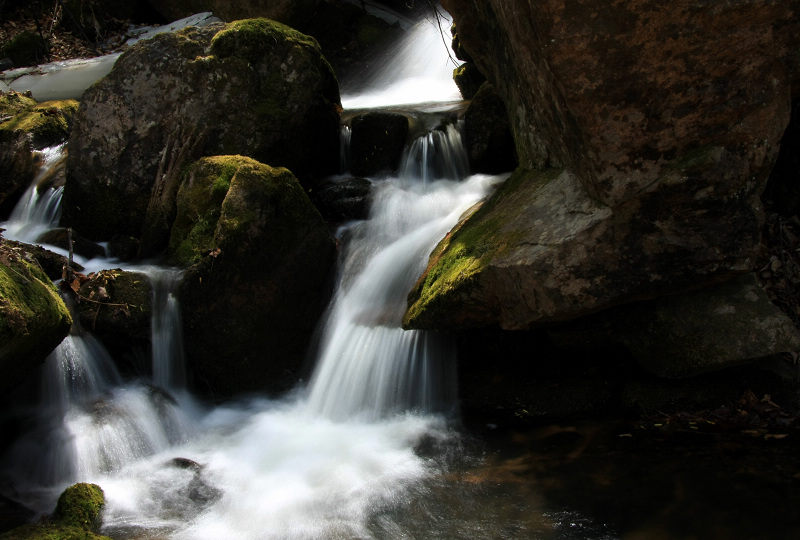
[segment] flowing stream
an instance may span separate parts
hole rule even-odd
[[[409,148],[400,177],[374,179],[374,202],[368,220],[347,224],[338,233],[344,243],[336,295],[320,326],[321,338],[316,368],[308,384],[281,401],[254,397],[216,407],[200,403],[186,390],[178,304],[170,292],[181,275],[168,269],[125,267],[149,273],[154,282],[152,377],[124,381],[100,343],[76,323],[69,337],[53,352],[41,368],[39,400],[20,414],[28,427],[4,457],[6,483],[18,500],[44,514],[52,511],[58,493],[76,481],[97,482],[106,493],[103,533],[119,538],[151,536],[188,539],[347,538],[396,537],[384,516],[407,505],[426,481],[443,472],[444,463],[418,450],[421,444],[445,447],[458,442],[448,423],[456,407],[455,360],[450,344],[442,337],[416,331],[403,331],[400,325],[408,291],[425,266],[428,254],[465,211],[489,193],[503,178],[468,174],[459,129],[451,124],[443,131],[423,133]],[[31,242],[58,221],[60,189],[33,187],[5,227],[7,237]],[[371,82],[407,88],[418,85],[403,67],[401,75],[376,74]],[[360,106],[391,105],[391,94],[372,94],[366,99],[351,98]],[[44,172],[63,164],[61,147],[45,151]],[[78,261],[91,269],[120,266],[115,260]],[[430,38],[415,47],[431,48]],[[415,27],[410,40],[421,40]],[[457,92],[451,80],[448,97]]]
[[[464,212],[491,193],[504,178],[470,174],[461,139],[458,93],[451,79],[452,65],[436,20],[407,25],[410,38],[355,89],[342,88],[345,117],[376,106],[407,114],[416,136],[409,142],[396,178],[372,178],[372,204],[368,219],[344,224],[336,233],[341,243],[335,296],[319,324],[316,363],[311,377],[280,401],[252,395],[220,405],[201,402],[187,390],[179,305],[172,292],[182,276],[178,270],[74,256],[87,272],[118,267],[146,273],[153,283],[152,350],[141,378],[122,376],[104,346],[79,324],[8,402],[2,422],[4,437],[13,441],[0,458],[0,503],[10,499],[38,512],[34,519],[51,513],[62,490],[77,481],[98,483],[107,495],[101,532],[116,539],[256,540],[357,539],[533,539],[550,540],[798,538],[800,519],[792,520],[800,499],[796,489],[800,459],[795,447],[762,454],[734,439],[715,439],[691,432],[668,443],[661,435],[647,437],[618,422],[576,422],[519,432],[492,424],[471,427],[481,440],[463,434],[457,421],[458,395],[454,347],[445,336],[400,329],[408,292],[426,265],[428,254]],[[64,162],[64,147],[43,150],[41,172],[4,227],[4,237],[32,243],[59,221],[61,189],[47,186]],[[342,173],[347,172],[350,131],[342,127]],[[58,77],[38,78],[43,92],[63,87]],[[72,64],[57,77],[82,70]],[[82,72],[77,86],[84,87],[88,80]]]

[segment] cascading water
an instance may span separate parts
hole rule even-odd
[[[41,160],[40,170],[13,211],[8,222],[4,225],[6,229],[5,236],[27,242],[35,242],[41,233],[52,228],[57,225],[61,212],[61,199],[63,192],[63,186],[42,186],[42,180],[52,176],[58,168],[63,167],[65,158],[64,150],[65,144],[44,149],[40,152]]]
[[[116,537],[223,538],[255,539],[417,537],[417,533],[394,530],[391,519],[375,519],[409,503],[421,481],[433,477],[440,467],[435,460],[424,458],[414,448],[423,440],[448,439],[447,415],[457,404],[452,347],[443,336],[400,328],[407,294],[426,264],[427,255],[467,209],[486,196],[502,178],[469,176],[457,125],[436,123],[409,146],[399,178],[373,180],[373,203],[369,220],[348,224],[339,233],[343,241],[338,290],[320,329],[321,338],[316,368],[307,386],[281,402],[255,398],[205,410],[185,390],[178,306],[171,292],[178,274],[144,269],[155,283],[152,379],[122,383],[99,344],[78,327],[46,362],[45,370],[56,370],[46,394],[58,400],[58,413],[45,417],[45,405],[40,405],[36,428],[18,440],[5,460],[17,491],[33,494],[25,502],[44,513],[51,510],[59,492],[75,480],[99,483],[106,495],[103,533]],[[413,49],[444,48],[438,28],[428,23],[428,37],[412,34]],[[358,106],[392,103],[392,94],[371,95]],[[401,80],[394,73],[388,81],[403,87],[411,76],[401,69]],[[445,65],[445,70],[449,100],[456,92]],[[372,80],[376,85],[387,84],[386,73]],[[424,102],[442,98],[428,94]],[[342,155],[347,157],[346,133]]]

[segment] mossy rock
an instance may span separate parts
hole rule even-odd
[[[41,149],[67,141],[74,116],[78,109],[79,103],[74,100],[57,100],[34,104],[20,110],[9,120],[0,125],[0,130],[7,131],[14,131],[27,133],[31,139],[34,148]]]
[[[66,306],[59,296],[52,282],[26,251],[18,246],[13,246],[0,239],[0,344],[0,365],[3,375],[0,391],[8,390],[17,384],[27,373],[38,365],[63,339],[69,332],[72,323],[72,319]]]
[[[101,524],[101,513],[105,503],[103,490],[95,484],[79,483],[66,489],[59,497],[52,521],[22,526],[0,536],[0,540],[110,540],[110,538],[96,533]]]
[[[329,278],[335,258],[335,243],[324,221],[294,176],[287,169],[270,167],[243,156],[217,156],[201,159],[187,169],[177,200],[177,214],[172,231],[169,253],[172,263],[189,266],[178,291],[183,313],[187,361],[197,389],[219,395],[229,395],[241,392],[285,389],[295,383],[316,323],[329,296]]]
[[[17,116],[37,105],[36,101],[31,98],[17,92],[11,91],[6,93],[0,93],[0,220],[5,219],[11,212],[18,199],[33,180],[38,169],[39,162],[34,154],[31,139],[27,133],[6,128],[16,121]]]
[[[0,126],[7,120],[6,117],[12,117],[21,112],[27,109],[34,107],[37,103],[34,99],[23,94],[13,91],[4,93],[0,93]]]
[[[337,80],[315,40],[273,20],[257,19],[186,29],[139,42],[124,53],[107,76],[87,90],[82,99],[70,140],[62,222],[94,240],[107,240],[118,235],[141,238],[139,257],[153,256],[166,248],[175,211],[175,198],[183,168],[202,156],[243,155],[271,165],[285,167],[301,180],[311,186],[320,178],[338,171],[339,151],[340,100]],[[165,185],[154,186],[157,179]]]

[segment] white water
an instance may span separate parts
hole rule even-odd
[[[52,147],[40,151],[41,161],[40,169],[32,183],[28,188],[12,212],[7,223],[2,226],[7,230],[3,234],[8,238],[30,243],[35,242],[39,235],[57,225],[61,212],[61,198],[63,191],[63,187],[56,188],[45,186],[40,189],[42,179],[52,175],[55,169],[64,166],[65,156],[64,152],[65,144]]]
[[[78,327],[46,362],[43,370],[54,373],[44,378],[62,389],[44,388],[43,400],[57,400],[56,406],[39,405],[34,429],[19,440],[5,460],[6,474],[27,504],[43,513],[51,511],[61,490],[77,480],[98,483],[105,491],[104,533],[119,537],[153,535],[179,539],[248,539],[375,538],[374,517],[404,507],[422,481],[441,472],[441,464],[415,451],[422,440],[448,441],[447,414],[456,408],[455,358],[445,338],[399,327],[409,290],[425,266],[428,254],[465,211],[490,192],[501,178],[482,176],[463,177],[466,171],[457,128],[451,126],[424,137],[409,149],[402,178],[374,181],[374,201],[369,220],[350,224],[340,231],[344,243],[337,293],[321,326],[320,354],[309,384],[281,402],[257,398],[210,408],[197,403],[185,390],[178,307],[168,288],[157,286],[153,330],[152,379],[122,382],[100,345]],[[156,282],[173,282],[175,275],[168,273]],[[414,533],[398,533],[392,537],[413,537]]]
[[[374,63],[375,67],[371,72],[365,74],[363,80],[359,81],[359,88],[353,92],[343,87],[341,98],[344,109],[366,109],[386,106],[458,101],[462,99],[459,91],[453,81],[452,72],[457,65],[454,61],[450,47],[449,31],[451,20],[446,12],[440,10],[440,22],[444,37],[440,31],[439,22],[434,18],[426,18],[418,22],[408,31],[408,35],[400,46],[392,49],[388,55]]]

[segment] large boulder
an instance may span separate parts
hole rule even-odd
[[[111,73],[84,93],[70,141],[63,221],[93,239],[109,239],[116,235],[142,237],[140,255],[149,255],[164,248],[167,243],[181,168],[201,156],[224,154],[246,155],[263,162],[290,168],[301,180],[308,181],[338,170],[339,148],[339,98],[337,81],[314,39],[265,18],[187,29],[140,42],[119,58]]]
[[[189,167],[184,176],[177,200],[178,213],[172,231],[169,253],[175,264],[188,268],[178,290],[183,316],[187,364],[197,390],[218,395],[228,395],[239,392],[283,390],[295,383],[309,346],[316,323],[329,298],[329,277],[335,258],[335,242],[318,211],[313,206],[295,177],[285,168],[273,168],[242,156],[205,157]]]
[[[69,332],[72,323],[72,319],[67,308],[50,280],[22,246],[8,243],[0,237],[0,368],[3,374],[0,384],[0,392],[5,392],[19,383],[27,374],[38,366]]]
[[[490,201],[444,240],[432,257],[428,270],[412,293],[405,324],[416,329],[498,325],[507,329],[522,329],[575,318],[619,304],[699,288],[751,269],[760,239],[763,211],[760,196],[776,158],[781,138],[788,123],[793,80],[797,78],[798,21],[790,3],[733,2],[703,3],[694,1],[621,3],[599,0],[583,3],[446,0],[443,4],[455,17],[460,41],[506,103],[521,167]]]

